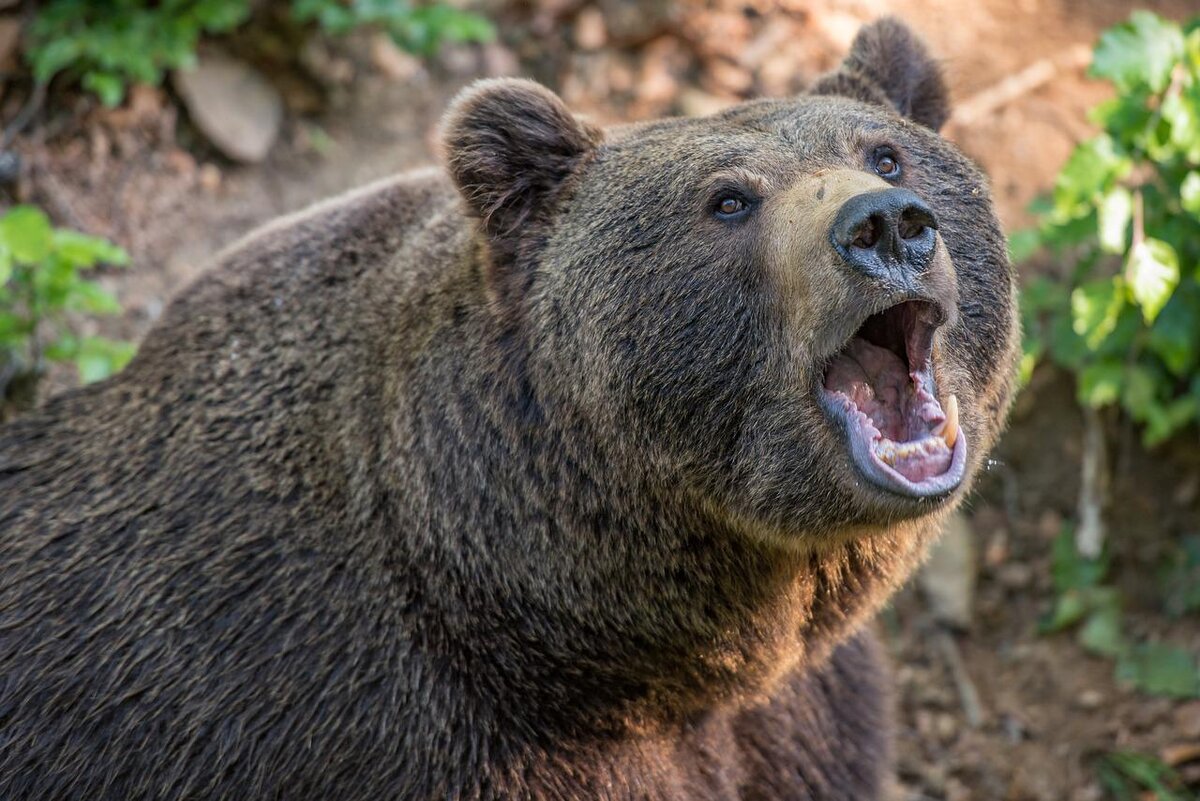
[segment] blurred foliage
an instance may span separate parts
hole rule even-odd
[[[1038,226],[1012,236],[1013,260],[1020,261],[1045,248],[1073,267],[1065,282],[1042,277],[1029,281],[1022,295],[1026,354],[1021,368],[1026,379],[1036,361],[1046,357],[1076,374],[1078,401],[1096,408],[1117,404],[1142,426],[1144,444],[1153,447],[1200,417],[1200,17],[1182,26],[1140,10],[1127,21],[1104,32],[1095,49],[1090,74],[1112,82],[1118,95],[1093,109],[1091,116],[1104,132],[1078,145],[1057,177],[1052,196],[1034,203]]]
[[[200,35],[229,32],[250,18],[250,0],[84,0],[51,0],[40,7],[28,32],[25,51],[36,81],[47,82],[61,73],[78,78],[84,88],[95,93],[106,105],[115,106],[122,101],[128,85],[135,83],[160,84],[165,70],[189,67],[194,61]]]
[[[53,227],[44,213],[32,206],[16,206],[0,217],[0,376],[6,376],[5,385],[18,373],[39,375],[44,360],[73,363],[83,382],[97,381],[122,368],[133,355],[134,345],[95,336],[77,336],[68,324],[67,314],[113,315],[122,312],[116,300],[96,283],[84,277],[81,272],[100,263],[125,266],[129,258],[123,250],[105,240]]]
[[[492,25],[482,17],[446,4],[414,5],[393,0],[293,0],[292,14],[298,22],[315,22],[325,31],[333,35],[342,35],[364,26],[374,26],[386,31],[399,46],[410,52],[426,57],[434,54],[443,43],[490,41],[496,35]]]
[[[1175,771],[1155,757],[1128,751],[1118,751],[1104,756],[1100,763],[1098,774],[1102,784],[1117,801],[1143,801],[1148,798],[1157,801],[1197,801],[1197,796],[1185,788],[1184,783]]]
[[[252,0],[47,0],[38,10],[26,37],[25,54],[37,81],[46,82],[61,74],[78,79],[84,88],[95,93],[108,107],[120,104],[130,83],[159,84],[165,71],[193,65],[200,36],[230,32],[250,20]],[[376,27],[389,33],[399,46],[422,56],[430,56],[445,42],[487,41],[495,36],[491,23],[476,15],[441,3],[416,4],[401,0],[291,0],[291,19],[302,24],[310,23],[328,35],[343,35],[362,27]]]
[[[1177,618],[1189,613],[1200,611],[1200,534],[1183,537],[1179,549],[1171,554],[1163,570],[1161,579],[1165,592],[1165,611],[1169,616]]]
[[[1053,579],[1056,592],[1055,605],[1038,627],[1043,634],[1075,627],[1080,644],[1091,653],[1116,659],[1116,680],[1148,693],[1179,698],[1200,698],[1200,666],[1189,650],[1164,643],[1136,643],[1129,640],[1124,631],[1120,596],[1116,588],[1105,583],[1109,567],[1109,558],[1090,559],[1079,554],[1075,547],[1073,533],[1068,526],[1055,540],[1053,552]],[[1188,597],[1194,602],[1194,593]]]

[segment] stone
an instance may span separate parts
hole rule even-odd
[[[283,117],[283,101],[277,90],[256,70],[244,62],[218,51],[208,51],[201,54],[193,69],[176,71],[173,75],[173,82],[193,123],[223,154],[233,160],[248,163],[262,162],[278,137]]]
[[[697,117],[717,113],[737,103],[736,99],[720,96],[692,88],[688,88],[681,92],[678,104],[682,115]]]
[[[1200,739],[1200,700],[1185,702],[1173,711],[1174,726],[1180,735],[1189,738]]]
[[[1032,584],[1034,577],[1034,571],[1029,565],[1019,562],[1011,562],[1001,566],[997,573],[998,580],[1005,588],[1016,590],[1028,588]]]
[[[390,36],[382,32],[378,32],[372,36],[370,43],[370,55],[372,65],[380,72],[388,78],[395,81],[409,81],[415,79],[424,69],[419,59],[401,50]]]
[[[577,47],[584,50],[596,50],[604,47],[607,41],[607,30],[602,12],[598,8],[589,7],[581,10],[575,21],[574,36]]]
[[[967,518],[960,512],[955,512],[947,521],[941,537],[933,547],[928,561],[919,574],[918,580],[934,618],[941,623],[962,630],[969,628],[973,617],[973,603],[976,578],[976,565],[974,536]]]

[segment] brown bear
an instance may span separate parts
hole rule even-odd
[[[525,80],[483,81],[461,93],[443,122],[446,167],[390,179],[267,226],[224,253],[215,268],[177,299],[120,376],[62,395],[0,431],[0,797],[7,799],[878,799],[890,774],[888,692],[877,646],[863,624],[918,562],[944,517],[961,499],[1003,423],[1017,344],[1013,277],[984,177],[936,131],[947,116],[946,89],[936,64],[904,25],[888,19],[862,29],[844,65],[801,97],[745,103],[712,116],[599,129],[573,116],[551,92]]]

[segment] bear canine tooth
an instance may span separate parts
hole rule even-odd
[[[934,428],[932,433],[942,438],[948,447],[953,447],[957,439],[959,427],[958,420],[958,404],[956,395],[951,394],[946,399],[944,409],[946,416],[944,421]]]

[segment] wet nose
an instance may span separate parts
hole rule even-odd
[[[833,244],[848,265],[870,277],[903,281],[924,272],[932,259],[936,246],[937,219],[932,210],[912,191],[898,187],[858,194],[850,199],[839,209],[830,234]]]

